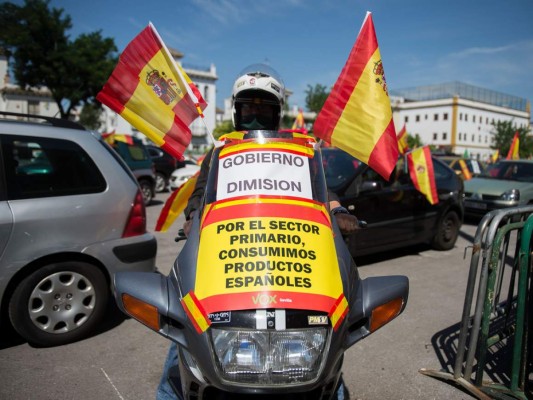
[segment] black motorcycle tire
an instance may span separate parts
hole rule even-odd
[[[79,340],[86,337],[98,324],[104,316],[109,297],[109,291],[107,281],[101,270],[94,265],[88,263],[75,261],[66,261],[45,265],[27,276],[19,283],[9,301],[9,317],[12,325],[19,335],[33,345],[44,347],[61,345]]]

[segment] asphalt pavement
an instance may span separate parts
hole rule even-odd
[[[475,398],[455,386],[418,373],[421,368],[452,371],[453,356],[443,344],[457,334],[462,311],[471,253],[467,248],[471,245],[477,225],[464,223],[455,248],[446,252],[435,251],[424,245],[356,260],[361,277],[392,275],[406,275],[410,281],[410,295],[406,310],[395,320],[356,344],[346,352],[343,373],[351,400],[422,400],[437,399],[450,400],[471,399]],[[153,399],[160,377],[169,342],[134,320],[125,320],[115,307],[110,306],[109,315],[99,331],[94,336],[79,342],[52,348],[34,348],[2,329],[0,333],[0,399],[19,400],[73,399],[90,400],[116,399],[120,400]],[[168,233],[155,233],[158,240],[157,266],[164,273],[168,273],[183,244],[174,242],[174,237],[184,221],[180,216]],[[160,211],[169,193],[157,195],[155,201],[147,209],[149,230],[153,231]]]

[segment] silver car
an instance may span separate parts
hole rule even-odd
[[[464,202],[465,214],[469,216],[480,217],[490,211],[500,209],[525,205],[533,203],[533,161],[529,160],[501,160],[496,163],[489,166],[484,173],[465,182],[465,197]]]
[[[16,121],[0,114],[0,290],[1,330],[9,323],[27,342],[41,346],[60,345],[86,337],[99,324],[107,308],[113,274],[119,271],[154,271],[157,243],[154,236],[146,231],[145,207],[139,185],[129,169],[116,153],[96,134],[63,120],[47,119],[46,124]]]

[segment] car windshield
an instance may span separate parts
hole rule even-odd
[[[488,178],[506,180],[512,180],[524,182],[533,182],[533,163],[506,161],[501,161],[489,166],[488,167],[482,176]]]
[[[361,162],[342,150],[324,148],[326,149],[322,149],[322,157],[326,181],[328,187],[333,188],[339,187],[351,179],[355,175],[357,170],[362,164]]]

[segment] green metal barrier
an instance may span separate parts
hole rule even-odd
[[[505,210],[494,211],[485,215],[479,224],[475,234],[462,316],[457,343],[453,372],[440,371],[422,368],[420,373],[459,385],[479,399],[520,399],[533,398],[531,383],[533,350],[530,338],[532,322],[530,316],[533,311],[532,277],[533,221],[533,206],[526,206]],[[496,348],[500,350],[510,348],[510,360],[490,359],[491,350]],[[498,381],[486,379],[487,371],[496,366],[504,372],[505,379]],[[477,291],[475,307],[471,315],[472,305],[476,287]]]

